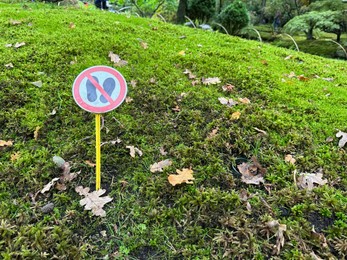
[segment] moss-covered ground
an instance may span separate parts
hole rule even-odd
[[[319,57],[225,35],[186,28],[161,22],[94,10],[66,8],[37,4],[0,4],[0,141],[12,141],[12,146],[1,143],[0,156],[0,259],[220,259],[225,258],[238,259],[343,259],[347,254],[347,158],[345,148],[338,148],[337,130],[347,131],[347,63]],[[95,188],[95,169],[85,162],[95,162],[94,115],[79,108],[73,100],[71,89],[75,78],[82,70],[95,65],[115,66],[108,56],[111,51],[129,64],[117,68],[128,82],[128,100],[115,110],[103,115],[102,142],[109,142],[102,146],[102,187],[114,200],[105,205],[106,217],[95,217],[79,205],[80,196],[75,191],[76,186]],[[51,159],[55,154],[70,162],[72,172],[82,171],[62,192],[55,188],[43,194],[37,193],[52,179],[61,175]],[[266,171],[265,183],[258,185],[242,183],[237,163],[250,161],[253,156]],[[300,173],[316,173],[321,167],[326,184],[310,190],[299,188],[295,183]],[[192,168],[195,179],[192,184],[170,185],[167,176],[182,168]],[[221,82],[213,85],[195,84],[183,73],[188,68],[197,79],[218,77]],[[235,99],[248,98],[251,103],[229,107],[218,102],[220,97]],[[174,163],[162,172],[151,173],[150,165],[168,158]],[[135,146],[143,152],[142,156],[131,157],[126,146]],[[42,212],[42,207],[54,202],[54,210]],[[222,88],[226,83],[235,86],[231,92],[224,92]],[[296,159],[294,165],[284,160],[289,153]],[[22,42],[26,44],[18,48],[7,46]],[[238,120],[234,112],[240,112]]]

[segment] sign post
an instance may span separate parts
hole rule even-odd
[[[125,100],[127,92],[127,85],[125,80],[121,73],[111,67],[103,66],[93,66],[81,72],[76,78],[73,84],[72,91],[75,102],[84,110],[95,114],[96,148],[96,190],[100,190],[101,186],[101,138],[100,129],[101,131],[100,122],[101,114],[111,111],[119,106]]]

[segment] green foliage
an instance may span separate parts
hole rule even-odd
[[[187,14],[189,18],[193,20],[197,20],[201,23],[205,23],[209,21],[212,17],[214,15],[215,9],[215,0],[189,0],[188,3],[188,7]]]
[[[222,11],[218,16],[217,19],[227,30],[230,34],[234,35],[238,34],[241,30],[243,28],[247,26],[249,22],[249,17],[248,12],[244,3],[238,0],[236,0],[225,8]]]

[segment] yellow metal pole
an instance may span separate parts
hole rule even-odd
[[[101,185],[101,156],[100,145],[101,141],[100,132],[100,114],[95,114],[95,118],[96,134],[96,145],[95,143],[96,149],[96,190],[99,190]]]

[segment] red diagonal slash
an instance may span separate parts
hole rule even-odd
[[[106,99],[111,105],[114,101],[103,88],[91,75],[92,74],[86,74],[86,76],[91,82],[101,93]]]

